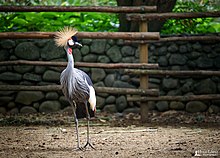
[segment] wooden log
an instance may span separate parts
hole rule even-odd
[[[132,74],[140,75],[141,74],[156,75],[156,76],[160,75],[165,76],[185,76],[183,77],[190,76],[197,76],[195,77],[202,76],[220,76],[220,71],[216,71],[202,70],[196,70],[192,71],[188,70],[181,70],[177,71],[171,70],[140,70],[134,69],[132,70],[128,69],[124,69],[125,73]]]
[[[127,44],[139,44],[152,43],[165,42],[180,41],[220,41],[220,36],[208,35],[204,36],[191,36],[175,37],[169,37],[161,38],[158,40],[125,40],[124,43]]]
[[[130,7],[124,6],[120,7],[116,6],[0,6],[0,12],[99,12],[118,13],[136,13],[154,12],[158,9],[157,8],[156,6],[136,6]]]
[[[120,88],[104,87],[95,87],[96,92],[99,93],[104,93],[119,94],[130,94],[143,95],[158,96],[159,94],[159,90],[155,89],[140,89],[124,88]]]
[[[102,39],[146,39],[157,40],[161,37],[160,36],[159,32],[80,32],[76,35],[80,38],[86,38],[97,39],[95,38]]]
[[[95,87],[96,93],[102,93],[119,94],[127,94],[142,95],[146,95],[157,96],[159,95],[159,91],[156,89],[147,89],[149,90],[140,89],[122,88],[103,87]],[[61,86],[59,85],[53,85],[37,86],[33,86],[15,85],[0,85],[0,91],[59,91],[61,90]]]
[[[1,32],[0,35],[0,39],[49,39],[54,38],[55,33],[53,32]]]
[[[61,86],[59,85],[53,85],[37,86],[33,86],[17,85],[0,85],[0,91],[57,91],[61,90]]]
[[[196,12],[180,13],[174,13],[170,12],[166,13],[156,13],[140,14],[127,14],[126,16],[127,20],[131,21],[143,21],[158,20],[171,19],[183,19],[194,18],[198,18],[215,17],[220,17],[220,11],[214,11],[212,12]]]
[[[205,95],[196,95],[180,96],[167,96],[151,97],[127,97],[127,101],[132,102],[139,102],[140,100],[140,102],[144,101],[142,102],[149,101],[193,101],[210,100],[220,100],[220,94],[209,94]]]
[[[157,40],[161,37],[160,36],[159,32],[142,32],[144,33],[136,32],[78,32],[77,35],[78,38],[100,39],[125,39],[129,40],[133,39],[140,40]],[[0,35],[0,39],[49,39],[54,38],[55,32],[1,32]]]
[[[99,68],[109,69],[126,68],[131,68],[150,69],[155,69],[159,67],[158,64],[139,63],[117,63],[113,64],[105,63],[93,63],[79,62],[75,62],[75,66],[78,67],[82,67]],[[47,61],[35,61],[19,60],[16,60],[12,61],[2,61],[0,62],[0,66],[9,65],[34,65],[47,66],[64,67],[67,65],[67,62],[63,62]]]

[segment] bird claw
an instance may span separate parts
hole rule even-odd
[[[77,146],[76,151],[83,151],[85,149],[82,147],[78,147]]]
[[[95,147],[89,142],[87,142],[84,146],[83,148],[86,149],[87,146],[89,146],[93,149],[95,150]]]

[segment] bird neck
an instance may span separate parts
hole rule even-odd
[[[67,53],[68,63],[67,67],[70,68],[74,68],[74,59],[72,53],[72,48],[71,48],[67,46],[66,48],[65,46],[65,49]]]

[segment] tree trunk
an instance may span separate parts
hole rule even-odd
[[[131,0],[127,1],[121,0],[117,0],[118,7],[119,6],[157,6],[157,12],[161,13],[164,12],[171,12],[173,8],[176,3],[176,0]],[[125,13],[121,13],[120,15],[119,13],[119,18],[120,24],[119,31],[124,32],[122,31],[129,32],[134,32],[138,31],[138,24],[137,22],[127,21],[126,19],[126,15]],[[149,24],[148,30],[151,32],[159,32],[161,29],[163,25],[166,20],[161,21],[155,20],[154,21],[150,21]]]

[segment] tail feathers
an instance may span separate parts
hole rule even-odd
[[[76,109],[76,114],[77,118],[86,118],[87,117],[85,105],[84,103],[78,103]],[[94,117],[95,116],[95,112],[90,108],[90,104],[89,103],[87,104],[90,116],[90,117]]]

